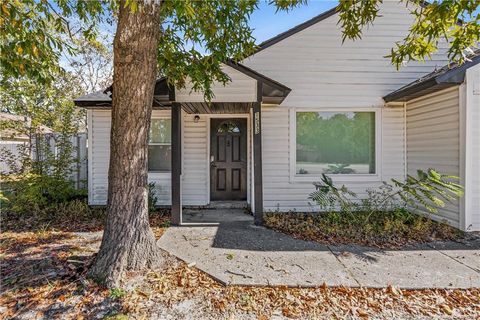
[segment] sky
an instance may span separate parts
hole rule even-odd
[[[258,9],[251,16],[250,24],[254,30],[254,35],[257,44],[269,39],[281,33],[326,11],[336,6],[339,1],[314,0],[310,0],[307,5],[303,5],[299,7],[295,8],[288,12],[276,12],[276,9],[274,5],[268,5],[268,1],[261,2]]]
[[[251,16],[250,21],[250,25],[254,31],[253,33],[257,44],[269,39],[330,9],[334,7],[338,4],[338,1],[328,0],[308,0],[308,3],[294,8],[289,11],[282,11],[276,12],[276,8],[273,4],[268,4],[269,0],[261,0],[258,7]],[[109,34],[113,37],[115,30],[115,26],[104,24],[100,28],[100,32],[103,34]]]
[[[268,4],[269,0],[260,0],[259,7],[251,16],[250,25],[254,30],[253,34],[258,44],[294,27],[334,7],[338,4],[338,1],[328,0],[308,0],[306,4],[297,7],[287,12],[286,11],[276,12],[276,6]],[[111,34],[112,38],[115,31],[115,26],[104,26],[102,32]],[[475,11],[478,14],[480,14],[480,8]]]

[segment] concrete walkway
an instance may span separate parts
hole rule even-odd
[[[252,217],[239,210],[203,210],[200,215],[188,211],[184,212],[184,221],[212,223],[217,220],[218,224],[175,227],[169,228],[159,241],[159,245],[165,250],[188,263],[193,263],[198,268],[225,284],[253,285],[319,286],[324,283],[330,286],[386,287],[390,284],[400,288],[457,288],[480,287],[480,241],[478,237],[466,243],[446,242],[415,246],[399,250],[382,250],[358,246],[328,246],[296,239],[274,231],[253,225]]]

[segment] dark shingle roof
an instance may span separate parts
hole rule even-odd
[[[462,64],[455,63],[449,64],[430,73],[418,79],[383,97],[386,102],[397,101],[401,102],[410,100],[423,95],[456,85],[458,85],[464,82],[465,75],[465,71],[469,68],[479,63],[480,63],[480,50],[478,50],[468,57],[468,61]]]

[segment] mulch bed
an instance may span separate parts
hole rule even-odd
[[[265,227],[290,235],[295,238],[330,245],[346,245],[353,244],[388,249],[398,249],[406,246],[434,241],[457,240],[465,238],[467,234],[442,222],[437,222],[422,216],[406,213],[412,215],[406,218],[402,216],[398,217],[391,213],[386,215],[378,214],[370,218],[369,222],[364,222],[364,213],[358,213],[358,217],[352,217],[336,213],[321,213],[274,212],[265,214]]]

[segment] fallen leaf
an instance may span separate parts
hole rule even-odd
[[[445,304],[441,304],[443,305],[440,305],[440,307],[444,313],[449,314],[447,315],[451,315],[453,314],[453,310],[451,309],[449,305]]]
[[[357,311],[358,316],[363,317],[368,317],[369,314],[364,310],[360,308],[358,308]]]

